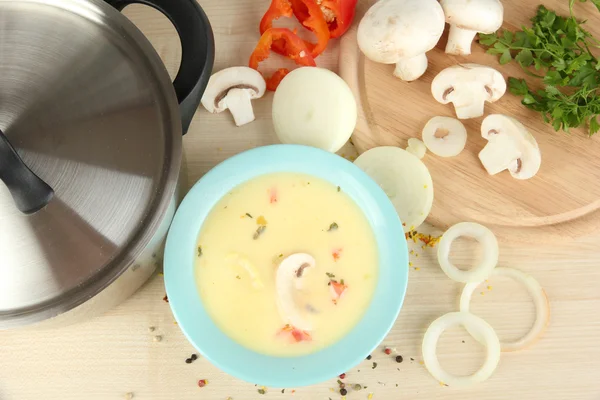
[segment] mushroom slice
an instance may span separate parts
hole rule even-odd
[[[255,120],[251,100],[259,98],[263,96],[265,92],[266,86],[265,80],[259,72],[248,67],[241,66],[239,67],[233,67],[222,70],[212,75],[209,81],[201,101],[206,110],[212,113],[219,113],[225,110],[229,109],[237,126],[242,126]]]
[[[408,145],[406,149],[408,152],[414,155],[418,158],[421,159],[425,156],[427,149],[426,145],[420,140],[416,138],[409,138],[407,143]]]
[[[491,114],[483,120],[481,130],[482,137],[489,142],[479,154],[479,158],[489,174],[493,175],[508,169],[513,178],[520,179],[530,179],[538,172],[541,164],[541,154],[535,138],[527,131],[526,127],[514,118],[499,114]]]
[[[465,127],[459,120],[448,117],[436,116],[429,120],[423,129],[422,134],[423,141],[429,150],[436,155],[443,157],[452,157],[461,153],[465,146],[467,138],[467,133]]]
[[[467,55],[471,54],[471,45],[475,35],[479,32],[490,34],[496,31],[502,26],[504,10],[500,0],[441,0],[440,3],[444,11],[446,21],[450,26],[449,37],[445,51],[449,54],[460,55]]]
[[[495,102],[503,96],[506,90],[506,82],[501,73],[492,68],[476,64],[460,64],[442,70],[433,80],[431,88],[433,96],[437,101],[443,104],[453,103],[454,105],[456,114],[459,119],[466,119],[479,117],[484,114],[484,102]]]
[[[367,58],[375,62],[387,64],[396,64],[394,75],[405,81],[412,81],[420,78],[427,69],[428,63],[425,53],[430,50],[436,45],[444,30],[445,20],[442,8],[436,0],[381,0],[376,2],[367,12],[359,24],[357,35],[358,46]]]
[[[359,156],[354,163],[375,181],[384,191],[394,206],[403,224],[405,232],[415,229],[423,223],[430,212],[433,202],[434,195],[432,179],[428,169],[422,161],[412,154],[398,147],[386,146],[371,149]]]
[[[290,325],[300,330],[309,331],[312,329],[311,323],[304,318],[294,298],[294,293],[303,287],[303,278],[307,269],[315,267],[316,263],[313,257],[308,254],[302,253],[297,253],[289,256],[282,261],[279,266],[276,275],[276,284],[277,302],[280,314],[285,323]]]

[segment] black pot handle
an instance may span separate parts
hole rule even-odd
[[[18,209],[25,214],[31,214],[36,212],[44,207],[49,203],[55,193],[52,188],[36,175],[27,167],[13,147],[6,136],[0,130],[0,180],[2,180],[9,190]]]
[[[213,65],[215,49],[213,33],[206,14],[195,0],[104,0],[109,4],[120,11],[128,5],[137,3],[153,7],[165,15],[174,25],[179,35],[182,48],[182,56],[180,68],[173,83],[180,106],[182,120],[183,134],[187,132],[209,80]]]

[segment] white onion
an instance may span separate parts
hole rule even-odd
[[[297,253],[289,256],[282,261],[277,269],[276,278],[276,282],[277,302],[280,313],[285,322],[298,329],[308,331],[312,329],[311,323],[303,318],[294,299],[294,294],[295,290],[302,289],[303,277],[306,272],[304,268],[313,268],[316,264],[315,260],[312,256],[302,253]],[[297,275],[298,269],[305,265],[300,276]]]
[[[422,134],[423,141],[429,150],[436,155],[443,157],[452,157],[460,154],[465,147],[467,138],[467,132],[463,124],[457,119],[448,117],[436,116],[429,120],[423,129]],[[442,137],[438,136],[446,135]]]
[[[501,350],[505,352],[510,352],[520,350],[528,347],[536,341],[545,330],[549,323],[550,317],[550,309],[548,299],[545,292],[539,283],[531,276],[521,271],[511,268],[499,267],[492,271],[492,276],[504,276],[515,280],[523,284],[533,299],[536,310],[536,319],[530,331],[520,339],[513,342],[507,342],[501,343]],[[460,310],[464,312],[469,312],[471,298],[473,292],[481,282],[476,283],[468,283],[463,289],[460,300]],[[470,332],[473,337],[480,341],[481,338],[477,336],[475,332]]]
[[[272,110],[272,118],[276,134],[282,143],[308,145],[332,152],[336,152],[348,141],[354,130],[357,120],[357,105],[351,90],[342,78],[327,69],[312,67],[304,67],[293,70],[282,80],[274,95]]]
[[[438,245],[438,261],[442,269],[449,278],[456,281],[465,283],[478,282],[487,279],[498,262],[499,252],[498,242],[494,234],[487,228],[479,224],[466,222],[462,222],[455,225],[448,229],[443,235]],[[480,264],[466,271],[461,270],[451,263],[449,259],[450,248],[454,240],[461,236],[468,237],[475,239],[483,246],[483,257]]]
[[[408,231],[416,228],[422,224],[430,212],[434,196],[431,176],[426,166],[414,155],[397,147],[377,147],[367,151],[358,157],[354,163],[372,178],[384,191],[391,201],[404,225],[404,230]]]
[[[406,151],[407,151],[414,155],[418,158],[421,159],[425,156],[427,149],[424,143],[420,140],[416,138],[409,138],[408,141]]]
[[[485,381],[490,377],[498,365],[500,358],[500,345],[498,337],[492,327],[484,320],[468,312],[451,312],[440,317],[431,324],[424,335],[422,346],[422,350],[424,365],[432,376],[439,381],[450,386],[466,386]],[[486,347],[486,359],[483,365],[474,374],[467,376],[455,376],[445,371],[441,366],[436,354],[438,341],[441,335],[447,328],[460,325],[466,327],[471,332],[475,332]]]

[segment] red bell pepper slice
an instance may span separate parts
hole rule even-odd
[[[269,57],[271,49],[275,42],[282,43],[282,49],[286,55],[298,65],[305,66],[316,66],[314,59],[302,39],[301,39],[290,30],[286,28],[270,28],[264,32],[250,58],[248,67],[258,70],[258,64]],[[284,69],[279,69],[274,75],[266,79],[267,89],[274,91],[285,76],[290,70]]]
[[[314,58],[321,54],[326,48],[330,38],[329,27],[325,19],[322,9],[317,3],[318,0],[272,0],[272,3],[260,22],[260,31],[261,35],[272,26],[273,21],[281,17],[291,17],[296,9],[305,16],[301,22],[303,26],[312,31],[317,36],[317,43],[312,43],[308,41],[304,41]],[[276,53],[287,56],[284,49],[285,44],[281,41],[274,41],[272,48]]]
[[[359,0],[315,0],[322,10],[329,29],[331,38],[337,38],[343,35],[350,27],[355,16],[357,1]],[[306,11],[298,7],[294,7],[294,3],[292,3],[293,12],[297,19],[302,23],[311,16]]]

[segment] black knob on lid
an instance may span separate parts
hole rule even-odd
[[[47,205],[54,195],[53,189],[29,169],[25,164],[2,131],[0,131],[0,178],[8,188],[18,209],[25,214],[31,214],[38,211]]]

